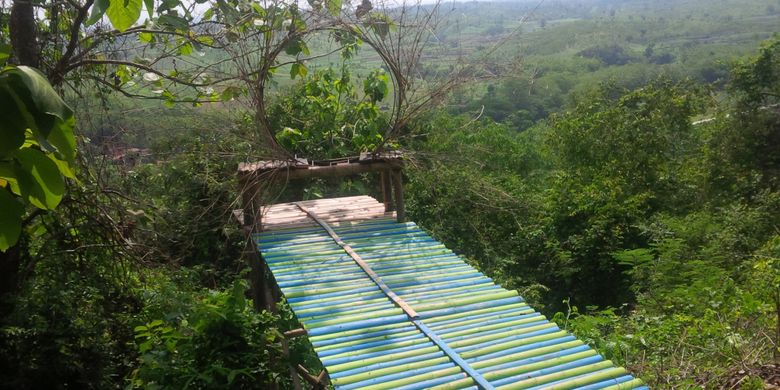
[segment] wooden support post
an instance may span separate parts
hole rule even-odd
[[[385,171],[381,171],[381,178],[380,176],[381,183],[381,187],[385,209],[386,212],[392,211],[394,210],[392,198],[392,194],[391,175],[391,171],[387,170]]]
[[[297,368],[298,373],[311,385],[312,385],[313,389],[324,389],[324,385],[321,381],[324,379],[324,375],[325,371],[324,370],[316,377],[311,374],[306,368],[299,364]]]
[[[263,291],[265,283],[262,260],[259,255],[259,253],[251,235],[251,229],[245,229],[246,234],[245,239],[246,243],[245,247],[244,256],[249,264],[250,268],[249,280],[251,289],[250,294],[253,301],[253,306],[256,311],[261,311],[266,309],[267,305],[264,292]]]
[[[275,309],[275,303],[267,281],[266,267],[252,236],[256,232],[260,230],[261,226],[260,179],[257,172],[239,172],[239,191],[242,200],[243,214],[243,226],[246,242],[244,254],[250,266],[250,272],[249,279],[254,308],[258,311]]]
[[[259,204],[259,181],[255,172],[239,173],[239,194],[241,195],[243,212],[243,226],[254,226],[259,220],[260,211]]]
[[[401,170],[395,170],[391,173],[393,185],[393,190],[395,197],[397,220],[399,222],[406,222],[405,209],[404,199],[402,178],[402,174]]]
[[[301,336],[306,335],[308,334],[307,330],[302,328],[297,328],[299,329],[295,329],[284,332],[284,336],[287,338],[293,338]]]

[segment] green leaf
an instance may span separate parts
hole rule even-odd
[[[384,99],[384,97],[388,94],[389,90],[388,83],[389,85],[389,77],[381,70],[374,70],[364,81],[364,93],[370,97],[373,102],[378,102]]]
[[[157,19],[159,23],[177,30],[189,30],[189,25],[187,20],[179,16],[176,12],[167,13],[162,15]]]
[[[30,115],[16,90],[3,83],[4,79],[0,75],[0,115],[3,119],[0,123],[0,138],[4,141],[0,143],[0,158],[7,155],[21,147],[24,143],[27,124],[31,119]]]
[[[220,96],[221,100],[224,101],[229,101],[235,97],[235,96],[239,96],[242,92],[241,88],[234,86],[227,86],[223,91]]]
[[[66,177],[72,179],[77,180],[74,168],[74,166],[65,161],[57,158],[52,154],[46,154],[56,165],[61,174]]]
[[[290,74],[292,79],[296,79],[296,76],[300,76],[301,78],[305,77],[308,73],[308,69],[307,68],[303,63],[297,62],[292,64]]]
[[[15,162],[9,161],[0,163],[0,187],[7,185],[13,194],[21,196],[21,191],[18,184],[17,175],[17,171]],[[6,183],[2,183],[3,180]]]
[[[341,10],[342,4],[341,0],[326,0],[326,4],[329,12],[334,16],[338,16],[339,15]]]
[[[75,124],[75,118],[72,117],[63,123],[57,131],[52,131],[46,140],[55,148],[59,158],[71,165],[75,164],[76,148],[76,140],[73,131]]]
[[[0,148],[0,156],[8,154],[21,146],[19,140],[23,138],[27,128],[31,129],[35,137],[43,147],[50,147],[48,139],[55,131],[61,131],[66,133],[62,135],[55,135],[55,143],[63,137],[67,138],[68,131],[72,131],[73,123],[73,112],[63,101],[41,73],[33,68],[22,66],[17,67],[9,67],[0,72],[0,115],[3,119],[0,123],[0,136],[12,142],[3,142]],[[71,152],[64,150],[63,154],[75,154],[75,150]]]
[[[139,33],[138,38],[139,36],[139,41],[143,43],[151,43],[154,39],[154,37],[152,33],[142,32],[144,33]]]
[[[214,44],[214,40],[211,36],[205,35],[201,35],[196,38],[197,42],[198,42],[205,45],[212,45]]]
[[[0,66],[5,65],[5,64],[7,60],[10,56],[12,51],[12,49],[11,45],[7,44],[0,44]]]
[[[302,38],[298,37],[291,40],[286,44],[285,49],[286,54],[294,56],[300,54],[298,53],[302,53],[305,55],[309,55],[309,50],[306,44]]]
[[[153,18],[154,14],[154,0],[144,0],[144,2],[148,15],[150,19]]]
[[[189,43],[185,43],[179,47],[179,54],[185,56],[191,55],[193,51],[193,45]]]
[[[109,0],[96,0],[92,8],[91,14],[89,18],[85,23],[86,26],[90,26],[96,23],[101,20],[109,6],[110,5]]]
[[[24,212],[24,206],[6,189],[0,188],[0,251],[4,251],[16,244],[20,235],[21,231],[22,216]]]
[[[17,176],[22,195],[28,202],[41,209],[48,210],[54,209],[58,205],[61,200],[65,190],[63,178],[60,174],[60,170],[54,162],[42,152],[36,149],[28,148],[24,148],[17,151],[14,155],[21,168],[17,170]]]
[[[142,0],[110,0],[110,4],[106,11],[106,14],[114,27],[121,32],[125,31],[135,23],[139,19],[142,8]]]

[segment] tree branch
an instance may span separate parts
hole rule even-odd
[[[90,7],[93,5],[95,0],[87,0],[83,6],[77,8],[77,14],[73,21],[70,31],[70,38],[65,52],[56,64],[50,73],[48,78],[52,85],[56,86],[62,83],[65,75],[69,69],[67,65],[70,61],[79,43],[79,34],[84,22],[88,15]]]

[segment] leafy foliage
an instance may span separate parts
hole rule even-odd
[[[774,156],[777,110],[756,104],[752,97],[770,98],[778,89],[772,78],[759,75],[778,70],[763,49],[757,56],[736,65],[730,98],[714,107],[706,90],[695,84],[662,79],[630,92],[608,85],[584,95],[565,111],[519,134],[508,126],[442,116],[429,126],[420,126],[421,141],[412,147],[438,157],[424,162],[410,172],[409,207],[412,217],[444,241],[475,260],[476,265],[506,285],[514,287],[557,320],[610,358],[623,364],[658,388],[720,387],[734,367],[757,367],[774,359],[779,341],[775,254],[780,205]],[[715,118],[694,124],[694,118],[706,112],[715,112]],[[762,47],[775,48],[773,39]],[[744,80],[765,80],[745,85]]]
[[[156,319],[134,328],[136,343],[139,355],[139,365],[130,377],[130,388],[191,387],[209,389],[224,389],[265,388],[269,385],[284,380],[276,374],[283,371],[285,361],[279,358],[282,352],[281,341],[283,335],[274,326],[279,319],[267,312],[257,313],[244,297],[247,286],[242,282],[235,282],[231,289],[221,292],[209,291],[203,297],[184,304],[184,310],[174,317],[165,319]]]
[[[61,202],[65,187],[63,176],[74,178],[75,144],[73,129],[75,120],[72,111],[57,94],[42,74],[33,68],[22,66],[9,66],[0,71],[0,113],[6,119],[0,126],[0,135],[4,140],[0,150],[0,207],[0,251],[5,251],[16,243],[20,236],[25,205],[30,205],[43,210],[52,210]]]
[[[293,88],[291,92],[271,108],[271,118],[274,128],[280,129],[276,137],[286,149],[307,158],[329,158],[355,155],[361,152],[373,150],[384,141],[383,135],[388,125],[386,116],[380,109],[379,104],[388,95],[389,81],[387,74],[380,70],[372,71],[363,81],[362,97],[358,93],[350,72],[346,66],[342,66],[340,72],[331,68],[318,71],[308,76],[303,73],[304,80]]]

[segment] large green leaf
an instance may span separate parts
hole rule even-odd
[[[293,56],[297,55],[301,53],[304,55],[309,55],[310,53],[307,45],[305,41],[300,37],[295,37],[286,43],[285,48],[285,53]]]
[[[147,10],[148,15],[150,19],[154,17],[154,0],[144,0],[144,3]]]
[[[28,128],[32,130],[38,139],[47,139],[52,130],[68,124],[63,122],[71,120],[73,116],[72,110],[68,107],[51,86],[43,74],[33,68],[24,66],[4,68],[0,75],[0,98],[4,103],[0,108],[0,115],[3,119],[0,123],[0,133],[9,133],[13,131],[24,131]]]
[[[51,210],[55,208],[61,200],[65,190],[64,181],[56,164],[42,152],[36,149],[28,148],[24,148],[17,151],[14,156],[19,163],[21,168],[17,170],[17,177],[22,196],[29,202],[38,208]]]
[[[135,23],[139,19],[143,4],[143,0],[110,0],[110,4],[106,11],[106,14],[114,27],[120,31],[125,31]]]
[[[0,43],[0,66],[5,65],[6,62],[10,56],[12,52],[12,46],[8,44],[4,44]]]
[[[54,131],[51,132],[47,140],[54,148],[55,146],[59,158],[71,165],[73,165],[75,161],[76,151],[76,140],[73,132],[73,128],[75,124],[75,118],[73,117],[58,123],[59,127]]]
[[[85,23],[86,26],[90,26],[102,19],[106,12],[110,4],[109,0],[96,0],[92,8],[90,16]]]
[[[25,140],[25,131],[28,121],[31,120],[30,115],[16,90],[10,86],[7,79],[4,75],[0,75],[0,116],[3,118],[0,122],[0,149],[0,159],[21,147]]]
[[[291,78],[294,79],[298,76],[302,77],[303,78],[308,74],[308,70],[304,64],[300,62],[296,62],[292,64],[290,74]]]
[[[24,206],[9,192],[5,188],[0,188],[0,251],[5,251],[17,243],[21,230],[22,216],[24,212]]]

